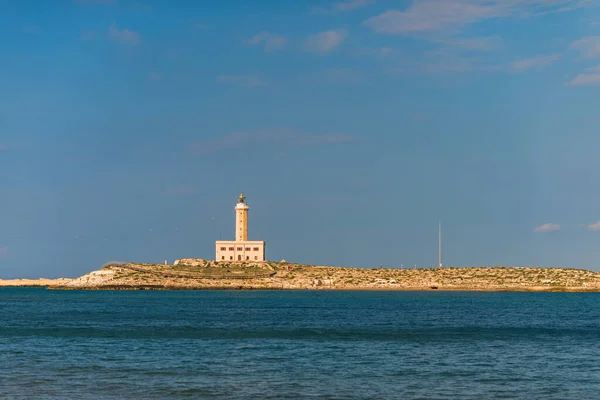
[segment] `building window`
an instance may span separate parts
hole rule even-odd
[[[233,247],[229,247],[229,251],[234,251],[235,248]]]
[[[254,260],[258,260],[258,257],[256,256],[255,255]]]
[[[225,256],[222,256],[222,260],[225,260]]]
[[[226,247],[221,247],[220,249],[221,251],[225,251],[226,249]]]
[[[260,250],[259,247],[255,247],[254,246],[253,251],[259,251]]]
[[[233,256],[230,256],[230,260],[233,260]]]
[[[250,251],[251,250],[250,247],[246,247],[245,250],[246,251]]]
[[[241,255],[238,255],[238,261],[241,261]]]
[[[246,260],[249,260],[249,256],[246,256]]]
[[[238,247],[237,250],[238,251],[243,251],[243,248],[242,247]]]

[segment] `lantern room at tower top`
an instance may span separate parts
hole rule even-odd
[[[215,245],[216,253],[215,261],[265,261],[265,241],[248,241],[248,214],[249,208],[247,204],[245,195],[241,194],[238,198],[238,202],[235,207],[235,241],[216,241]]]

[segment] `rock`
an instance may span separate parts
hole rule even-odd
[[[600,273],[593,271],[550,268],[495,268],[491,267],[469,268],[407,270],[386,270],[300,265],[291,272],[286,264],[273,263],[267,267],[262,263],[222,263],[200,259],[177,259],[173,265],[185,265],[186,267],[174,268],[160,264],[131,264],[111,265],[69,281],[0,281],[0,286],[15,285],[28,285],[70,288],[116,287],[125,288],[153,287],[172,288],[244,288],[313,289],[317,288],[338,289],[371,289],[386,288],[398,290],[433,289],[485,290],[534,291],[565,290],[569,291],[586,290],[600,290]],[[262,269],[268,274],[259,278],[246,278],[241,275]],[[209,275],[219,273],[237,275],[234,277],[213,278]],[[206,279],[197,276],[205,274]]]
[[[183,258],[185,259],[180,259],[175,261],[173,265],[180,265],[180,264],[192,266],[205,266],[208,262],[208,261],[204,259],[194,258]]]

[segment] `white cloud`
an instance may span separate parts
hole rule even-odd
[[[588,69],[584,72],[576,76],[569,84],[571,86],[583,86],[600,85],[600,66],[596,66]]]
[[[472,51],[489,51],[497,49],[503,43],[503,39],[498,36],[491,36],[487,37],[458,38],[444,39],[439,42],[445,45],[454,48],[459,51],[465,52]]]
[[[264,86],[267,84],[263,80],[255,76],[247,75],[217,75],[217,81],[223,83],[233,84],[246,87],[253,87]]]
[[[590,58],[595,58],[600,57],[600,36],[589,36],[578,40],[572,43],[570,47],[575,50],[579,51],[583,57]]]
[[[140,34],[134,31],[125,28],[120,30],[114,23],[109,27],[108,34],[108,39],[124,44],[135,45],[141,43],[141,38]]]
[[[372,56],[370,55],[379,56],[387,56],[393,53],[393,49],[389,47],[383,47],[379,48],[364,48],[357,51],[356,54],[360,56]]]
[[[312,13],[319,14],[328,14],[334,12],[344,12],[351,11],[362,8],[375,3],[375,0],[342,0],[335,3],[330,7],[326,7],[316,6],[311,8]]]
[[[305,41],[304,46],[305,50],[316,53],[328,53],[334,50],[341,45],[348,36],[348,32],[344,29],[332,30],[316,34],[308,37]]]
[[[416,1],[405,11],[390,10],[371,18],[363,23],[378,33],[391,34],[404,34],[417,32],[440,31],[449,27],[458,26],[484,19],[493,17],[493,10],[485,6],[468,4],[461,2],[451,1],[427,0],[425,1]]]
[[[264,51],[275,51],[283,49],[287,44],[288,42],[285,36],[271,33],[269,32],[262,32],[249,39],[245,41],[246,44],[251,45],[255,45],[264,44]]]
[[[542,225],[535,228],[534,227],[534,232],[543,233],[556,231],[560,230],[560,224],[547,223]]]
[[[392,74],[415,73],[459,73],[479,71],[484,72],[494,72],[506,71],[507,66],[500,63],[499,58],[495,56],[497,51],[502,50],[505,41],[498,36],[464,38],[456,37],[430,39],[431,44],[440,46],[430,51],[409,54],[404,52],[402,57],[394,58],[396,65],[387,69]],[[482,53],[494,51],[494,54],[488,55]]]
[[[373,3],[374,3],[375,0],[347,0],[334,4],[333,9],[337,11],[349,11],[360,8],[364,7]]]
[[[84,40],[89,41],[97,39],[97,36],[95,32],[85,32],[81,34],[81,39]]]
[[[569,85],[574,86],[585,86],[600,85],[600,73],[591,74],[585,73],[584,73],[576,76],[569,84]]]
[[[600,231],[600,221],[598,221],[589,225],[587,226],[588,230],[593,231]]]
[[[466,25],[494,18],[517,16],[521,17],[550,12],[565,12],[588,4],[579,0],[413,0],[409,7],[402,11],[396,10],[389,10],[379,15],[366,20],[364,24],[379,33],[388,34],[407,34],[418,35],[456,31]]]
[[[518,60],[511,63],[510,65],[510,69],[517,72],[523,72],[533,68],[542,68],[550,65],[560,59],[560,54],[553,54],[551,55],[539,56],[531,58]]]
[[[460,72],[483,71],[503,71],[510,70],[519,72],[546,67],[557,61],[561,55],[555,54],[533,56],[512,62],[504,60],[507,54],[504,40],[499,36],[471,36],[466,33],[478,31],[477,24],[485,21],[512,18],[530,18],[546,13],[566,12],[587,5],[587,0],[573,0],[409,0],[403,8],[391,9],[364,21],[364,25],[381,34],[409,36],[424,39],[439,47],[428,54],[415,56],[409,61],[402,61],[405,65],[395,69],[398,71],[419,69],[423,64],[422,72]],[[479,56],[483,52],[490,52],[489,56]]]
[[[435,51],[427,52],[418,57],[403,57],[396,66],[387,71],[392,74],[421,73],[436,74],[461,73],[478,71],[485,72],[492,72],[505,71],[507,67],[497,65],[490,62],[488,57],[470,56],[466,56],[452,48],[444,47]]]
[[[393,49],[389,47],[383,47],[376,50],[377,54],[383,55],[387,55],[392,53]]]
[[[156,72],[151,72],[148,77],[149,80],[152,81],[157,81],[161,79],[161,74],[160,74]]]
[[[114,0],[74,0],[74,3],[79,4],[110,4],[114,3]]]

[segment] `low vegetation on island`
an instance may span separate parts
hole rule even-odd
[[[452,290],[475,291],[600,291],[600,273],[588,270],[559,268],[519,267],[475,267],[422,269],[356,268],[305,265],[285,262],[218,262],[201,259],[181,259],[171,265],[128,263],[108,263],[100,269],[74,279],[27,281],[0,281],[1,286],[44,286],[54,289],[111,289],[115,290],[138,289],[223,289],[358,290]]]

